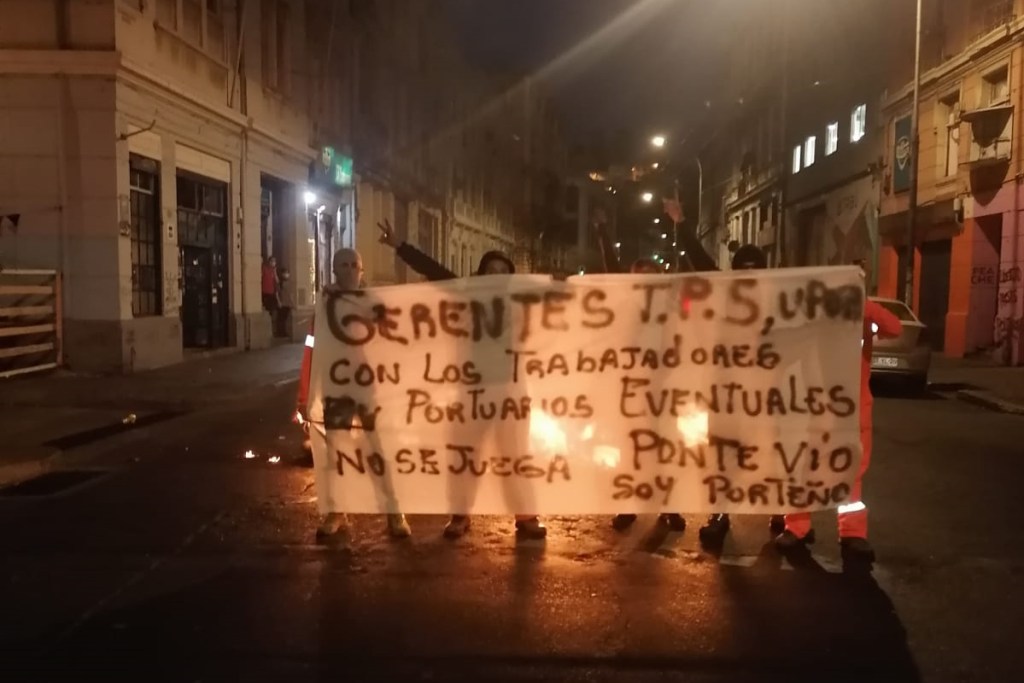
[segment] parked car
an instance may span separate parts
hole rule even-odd
[[[908,383],[913,390],[923,391],[927,386],[931,357],[931,349],[928,343],[927,327],[906,304],[898,300],[876,297],[869,298],[879,304],[898,317],[902,324],[903,330],[899,337],[887,339],[875,338],[871,363],[871,377],[898,378]]]

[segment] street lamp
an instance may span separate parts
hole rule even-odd
[[[653,221],[654,224],[660,224],[661,220],[660,218],[654,218]]]
[[[307,190],[304,194],[304,201],[307,206],[312,204],[317,200],[316,194],[311,191]]]
[[[648,191],[642,193],[641,198],[643,202],[648,203],[652,201],[654,196],[652,192]]]
[[[666,142],[666,139],[664,135],[656,135],[651,138],[651,145],[657,148],[663,148]]]
[[[668,236],[667,233],[662,233],[661,236],[662,239],[667,239]]]

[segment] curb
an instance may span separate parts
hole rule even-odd
[[[0,464],[0,487],[4,487],[34,478],[44,474],[59,467],[63,458],[63,451],[56,449],[41,449],[35,448],[34,450],[40,451],[39,455],[13,464]]]
[[[994,411],[1009,414],[1020,415],[1024,416],[1024,405],[1019,404],[1001,399],[986,391],[961,389],[956,392],[957,398],[966,402]]]

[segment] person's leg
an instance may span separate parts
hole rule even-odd
[[[870,561],[874,560],[874,551],[867,539],[868,531],[868,510],[862,499],[862,480],[870,464],[872,447],[872,432],[870,424],[861,428],[862,458],[849,500],[838,508],[838,524],[841,546],[844,558],[852,556]]]

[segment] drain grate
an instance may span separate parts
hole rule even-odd
[[[105,438],[131,430],[169,420],[184,415],[183,411],[168,411],[145,415],[129,423],[117,422],[89,430],[72,434],[48,441],[45,445],[61,450],[68,450],[101,440]]]
[[[0,498],[41,497],[56,495],[84,485],[109,473],[104,470],[64,470],[51,472],[4,488],[0,488]]]

